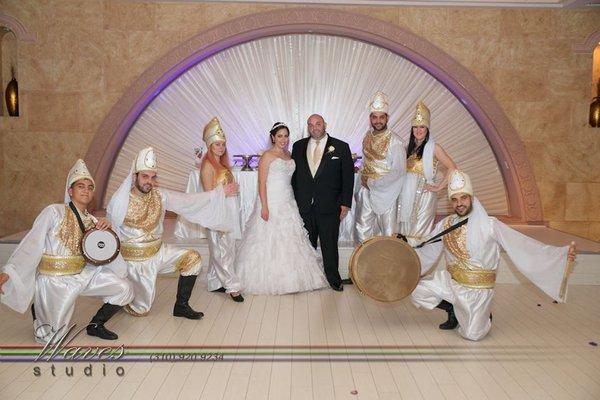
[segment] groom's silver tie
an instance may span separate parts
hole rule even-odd
[[[310,164],[311,173],[314,177],[318,168],[319,162],[320,164],[320,159],[321,157],[319,144],[321,139],[315,139],[315,142],[311,158],[311,166]]]

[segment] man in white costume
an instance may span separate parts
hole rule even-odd
[[[111,227],[106,219],[97,219],[87,212],[87,206],[92,200],[94,189],[94,181],[83,161],[79,159],[69,172],[66,184],[64,203],[47,206],[35,220],[32,227],[8,260],[7,264],[0,269],[0,284],[1,302],[18,312],[24,313],[33,299],[32,311],[35,341],[43,344],[60,340],[68,331],[77,296],[89,296],[101,298],[105,303],[91,321],[87,328],[88,334],[105,339],[113,340],[119,338],[116,334],[105,328],[104,324],[112,315],[133,298],[133,289],[126,279],[127,267],[123,259],[119,256],[111,263],[98,267],[87,264],[82,255],[81,246],[83,231],[94,226],[99,229],[106,229]],[[80,226],[76,213],[80,216],[83,227]]]
[[[428,244],[417,250],[422,266],[423,277],[412,294],[411,299],[416,306],[429,309],[440,308],[448,312],[448,321],[440,325],[440,329],[453,329],[457,326],[460,334],[465,338],[471,340],[479,340],[485,337],[491,328],[491,307],[497,270],[500,260],[500,248],[504,249],[511,260],[520,272],[545,293],[558,302],[566,302],[568,278],[575,258],[575,242],[569,246],[557,247],[541,243],[510,228],[495,218],[489,217],[477,198],[473,196],[473,190],[469,176],[460,170],[455,170],[450,177],[448,187],[448,195],[455,212],[438,223],[430,235],[432,237],[468,218],[466,223],[444,235],[441,242]],[[427,276],[428,271],[436,262],[442,252],[445,254],[447,268],[439,269]]]
[[[363,140],[363,165],[361,171],[361,186],[356,195],[356,206],[355,239],[357,245],[375,235],[389,236],[398,230],[397,223],[398,198],[401,192],[405,167],[406,153],[403,141],[399,136],[388,128],[388,120],[389,102],[387,96],[381,92],[376,92],[369,106],[371,128],[366,134]]]
[[[144,316],[149,312],[155,297],[157,275],[175,272],[180,273],[173,315],[190,319],[201,319],[204,313],[193,310],[188,303],[198,274],[201,268],[201,256],[196,250],[183,249],[162,242],[163,224],[166,211],[169,210],[184,216],[188,220],[209,228],[229,231],[233,225],[231,221],[238,217],[231,214],[226,205],[226,196],[235,196],[239,190],[236,184],[225,185],[214,190],[201,193],[185,194],[157,187],[157,164],[154,150],[149,147],[140,151],[133,163],[131,171],[118,189],[113,195],[107,207],[107,214],[121,240],[121,253],[128,264],[128,277],[134,287],[134,299],[125,307],[125,311],[135,316]]]

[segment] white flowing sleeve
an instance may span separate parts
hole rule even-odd
[[[491,218],[494,238],[506,252],[513,263],[522,274],[545,293],[558,302],[566,302],[567,283],[570,270],[567,258],[569,246],[559,247],[547,245],[518,232],[510,228],[495,218]]]
[[[37,267],[44,252],[46,237],[54,225],[54,221],[56,218],[55,206],[47,206],[36,219],[28,233],[22,240],[9,259],[6,265],[0,270],[9,275],[9,279],[3,286],[4,294],[0,296],[1,302],[16,311],[22,313],[26,311],[33,297],[35,289],[35,282]]]
[[[429,273],[432,267],[436,265],[441,254],[443,250],[443,241],[438,242],[432,243],[427,244],[420,248],[415,248],[415,252],[416,251],[421,263],[421,277]],[[441,220],[435,227],[432,232],[428,235],[427,239],[431,238],[439,233],[443,230],[443,225]]]
[[[222,186],[217,186],[214,190],[198,193],[181,193],[161,188],[160,191],[163,197],[165,209],[172,211],[186,218],[188,221],[199,224],[209,229],[231,233],[235,239],[241,238],[241,232],[239,210],[239,197],[226,197]]]
[[[403,179],[406,172],[406,151],[401,140],[397,139],[392,142],[388,152],[389,172],[378,179],[368,179],[367,183],[370,190],[370,196],[373,203],[373,208],[376,213],[381,214],[385,212],[396,205],[395,203],[402,189]]]
[[[186,240],[191,239],[202,239],[206,237],[204,228],[197,224],[192,223],[188,221],[181,214],[177,219],[174,231],[174,235],[178,238]],[[200,181],[199,170],[195,169],[190,171],[186,189],[186,193],[199,193],[203,191]]]

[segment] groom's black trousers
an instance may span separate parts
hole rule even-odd
[[[314,207],[307,213],[301,213],[304,225],[309,234],[309,238],[312,245],[316,250],[318,238],[320,241],[325,275],[330,285],[334,286],[338,286],[342,283],[339,273],[339,260],[338,243],[340,220],[340,213],[323,214],[315,212]]]

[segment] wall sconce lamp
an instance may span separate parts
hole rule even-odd
[[[15,67],[11,67],[11,71],[12,79],[8,84],[6,88],[5,95],[5,99],[8,112],[9,116],[14,117],[19,117],[18,90],[18,83],[15,77],[14,68]]]
[[[600,78],[597,84],[597,96],[595,97],[590,105],[589,118],[589,124],[593,127],[600,127]]]

